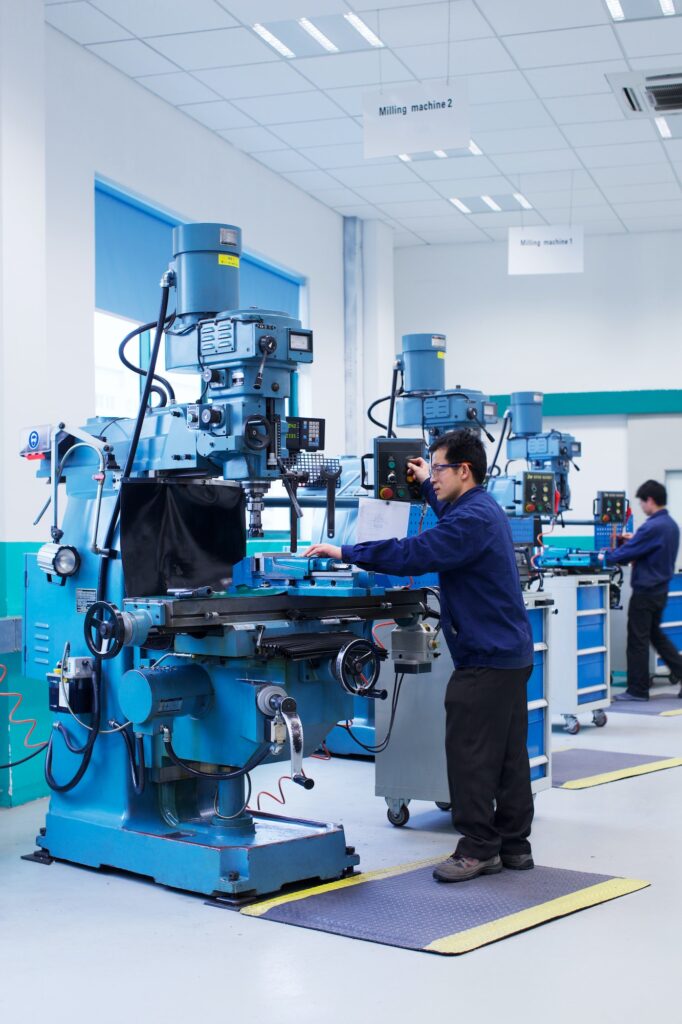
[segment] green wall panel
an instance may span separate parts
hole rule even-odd
[[[653,415],[682,413],[682,390],[665,390],[599,391],[590,392],[544,393],[543,412],[544,416],[620,415]],[[492,400],[497,402],[500,415],[508,408],[510,399],[509,394],[490,395]]]

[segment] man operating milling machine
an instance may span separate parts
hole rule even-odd
[[[520,870],[534,867],[529,838],[534,813],[526,741],[528,727],[526,685],[532,670],[533,640],[521,592],[511,533],[506,514],[482,486],[487,466],[484,445],[472,431],[455,430],[441,436],[430,446],[431,468],[421,457],[408,464],[438,520],[436,526],[416,536],[336,547],[328,544],[314,545],[305,555],[329,557],[377,571],[402,575],[439,572],[443,629],[455,667],[446,692],[446,756],[454,826],[462,836],[453,855],[433,870],[435,879],[445,882],[462,881],[499,871],[504,867]]]

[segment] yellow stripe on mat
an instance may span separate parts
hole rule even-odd
[[[682,708],[679,709],[662,712],[659,715],[659,717],[671,717],[678,716],[682,715]]]
[[[647,887],[651,884],[645,881],[614,878],[488,923],[436,940],[423,948],[427,951],[444,954],[458,954],[467,952],[489,943],[549,921],[639,890]]]
[[[623,769],[567,781],[557,788],[576,790],[591,787],[618,780],[637,776],[682,765],[682,758],[669,758]]]
[[[442,854],[438,857],[412,862],[397,866],[360,874],[316,886],[306,890],[285,894],[241,909],[239,913],[250,916],[262,916],[272,909],[288,903],[298,901],[339,889],[359,885],[370,881],[398,876],[416,869],[442,862],[450,854]]]

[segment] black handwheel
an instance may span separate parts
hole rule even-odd
[[[355,638],[342,646],[332,664],[333,673],[346,691],[353,695],[364,695],[373,690],[379,676],[380,666],[379,658],[371,642],[362,638]]]
[[[250,449],[254,451],[260,451],[266,449],[272,440],[272,427],[269,421],[265,416],[259,415],[249,416],[245,422],[243,435],[245,445]]]
[[[119,654],[124,644],[124,624],[122,616],[116,606],[104,601],[96,601],[87,610],[84,623],[85,642],[89,650],[94,656],[104,659],[110,659]]]
[[[387,818],[392,825],[396,827],[403,827],[409,820],[410,814],[407,805],[402,805],[398,811],[394,813],[390,808],[387,812]]]

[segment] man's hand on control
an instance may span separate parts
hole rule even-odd
[[[324,543],[319,544],[313,544],[308,550],[304,552],[303,557],[307,557],[330,558],[338,561],[342,561],[342,553],[340,547]]]
[[[411,473],[421,485],[430,475],[430,468],[428,463],[423,458],[419,457],[417,458],[408,460],[407,465],[408,473]]]

